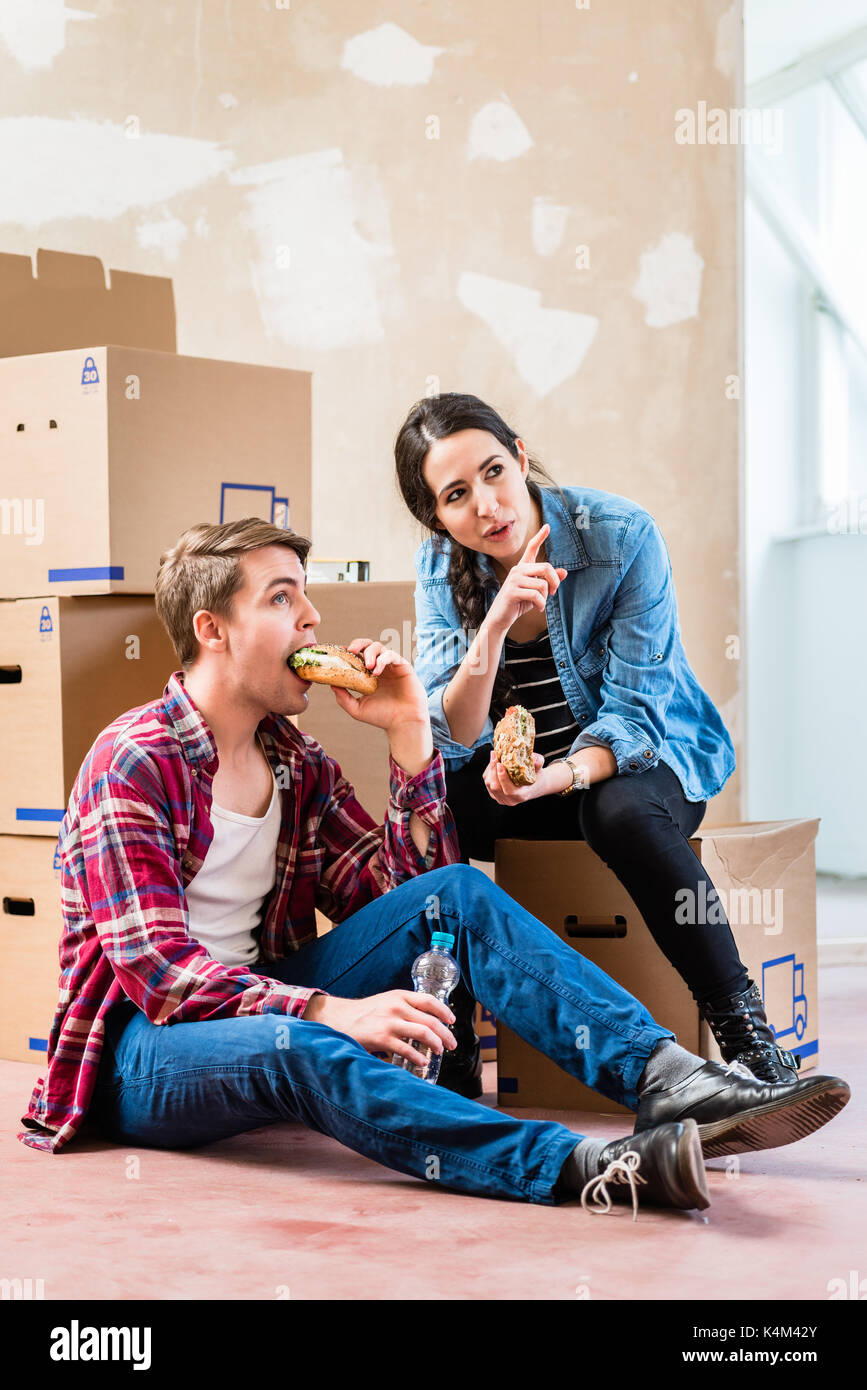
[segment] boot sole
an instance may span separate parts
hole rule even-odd
[[[710,1206],[710,1196],[708,1190],[702,1143],[699,1128],[695,1121],[683,1121],[685,1132],[679,1142],[677,1151],[678,1173],[682,1187],[691,1199],[691,1206],[701,1211]]]
[[[754,1107],[720,1121],[697,1126],[704,1157],[708,1158],[785,1146],[809,1135],[828,1123],[846,1104],[850,1096],[850,1089],[844,1082],[824,1087],[820,1086],[811,1094],[801,1093],[798,1097],[790,1099],[781,1098],[762,1106]]]

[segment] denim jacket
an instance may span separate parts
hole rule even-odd
[[[677,774],[688,801],[707,801],[722,789],[735,767],[734,746],[717,709],[694,676],[682,644],[669,554],[659,528],[647,510],[623,496],[581,486],[562,488],[568,510],[554,488],[541,488],[542,521],[551,527],[545,546],[548,563],[568,571],[554,596],[548,597],[546,613],[551,646],[566,701],[581,728],[566,757],[589,745],[607,745],[616,757],[618,775],[637,775],[663,762]],[[436,555],[430,538],[416,551],[416,671],[427,693],[434,742],[451,771],[467,763],[476,750],[493,742],[493,722],[489,714],[478,740],[469,748],[453,740],[443,709],[443,694],[476,635],[462,627],[447,578],[450,537],[444,537],[443,554]],[[485,606],[488,611],[499,586],[490,557],[478,552],[480,564],[490,583]],[[504,669],[505,653],[501,648],[499,666]]]

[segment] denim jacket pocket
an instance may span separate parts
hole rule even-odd
[[[611,631],[611,626],[610,622],[598,628],[591,637],[586,649],[576,664],[576,668],[581,676],[585,678],[594,675],[605,666],[608,656],[608,643]]]

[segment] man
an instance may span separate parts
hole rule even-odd
[[[791,1142],[828,1121],[849,1098],[846,1083],[824,1076],[780,1086],[761,1085],[742,1067],[704,1063],[681,1048],[624,989],[571,949],[477,870],[461,864],[439,754],[433,747],[424,689],[408,662],[368,637],[350,642],[379,680],[377,691],[360,699],[336,688],[333,696],[350,718],[387,731],[391,795],[384,825],[376,826],[331,758],[286,717],[305,710],[308,686],[287,664],[293,652],[316,641],[317,613],[306,590],[304,566],[311,542],[256,519],[193,527],[162,557],[154,601],[181,661],[160,699],[121,715],[95,739],[76,780],[60,833],[63,919],[61,994],[49,1041],[47,1077],[38,1079],[20,1138],[31,1146],[59,1152],[86,1122],[117,1142],[188,1148],[280,1120],[296,1119],[397,1170],[468,1192],[552,1204],[579,1194],[609,1210],[611,1195],[691,1209],[709,1204],[701,1152],[736,1152]],[[430,943],[429,904],[455,938],[455,954],[468,989],[505,1022],[583,1081],[638,1112],[634,1136],[611,1143],[583,1139],[558,1123],[516,1119],[390,1064],[392,1054],[419,1061],[415,1047],[454,1048],[449,1006],[408,989],[410,962]],[[340,925],[317,940],[315,907]]]

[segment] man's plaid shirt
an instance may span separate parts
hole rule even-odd
[[[156,1025],[271,1012],[301,1016],[315,989],[284,985],[243,966],[224,966],[189,934],[185,888],[201,867],[213,835],[210,815],[212,784],[219,763],[214,738],[176,671],[169,679],[161,699],[122,714],[98,736],[79,771],[59,833],[63,929],[60,945],[60,995],[49,1038],[46,1075],[35,1086],[19,1138],[30,1147],[54,1151],[64,1148],[84,1123],[99,1069],[106,1013],[128,997]],[[315,907],[337,923],[410,877],[459,860],[456,827],[445,801],[444,764],[438,750],[427,767],[412,778],[389,757],[390,793],[385,825],[378,827],[359,802],[336,762],[285,717],[268,716],[257,729],[283,792],[275,885],[265,901],[257,937],[260,962],[277,961],[316,938]],[[427,857],[422,858],[409,832],[412,811],[431,829]]]

